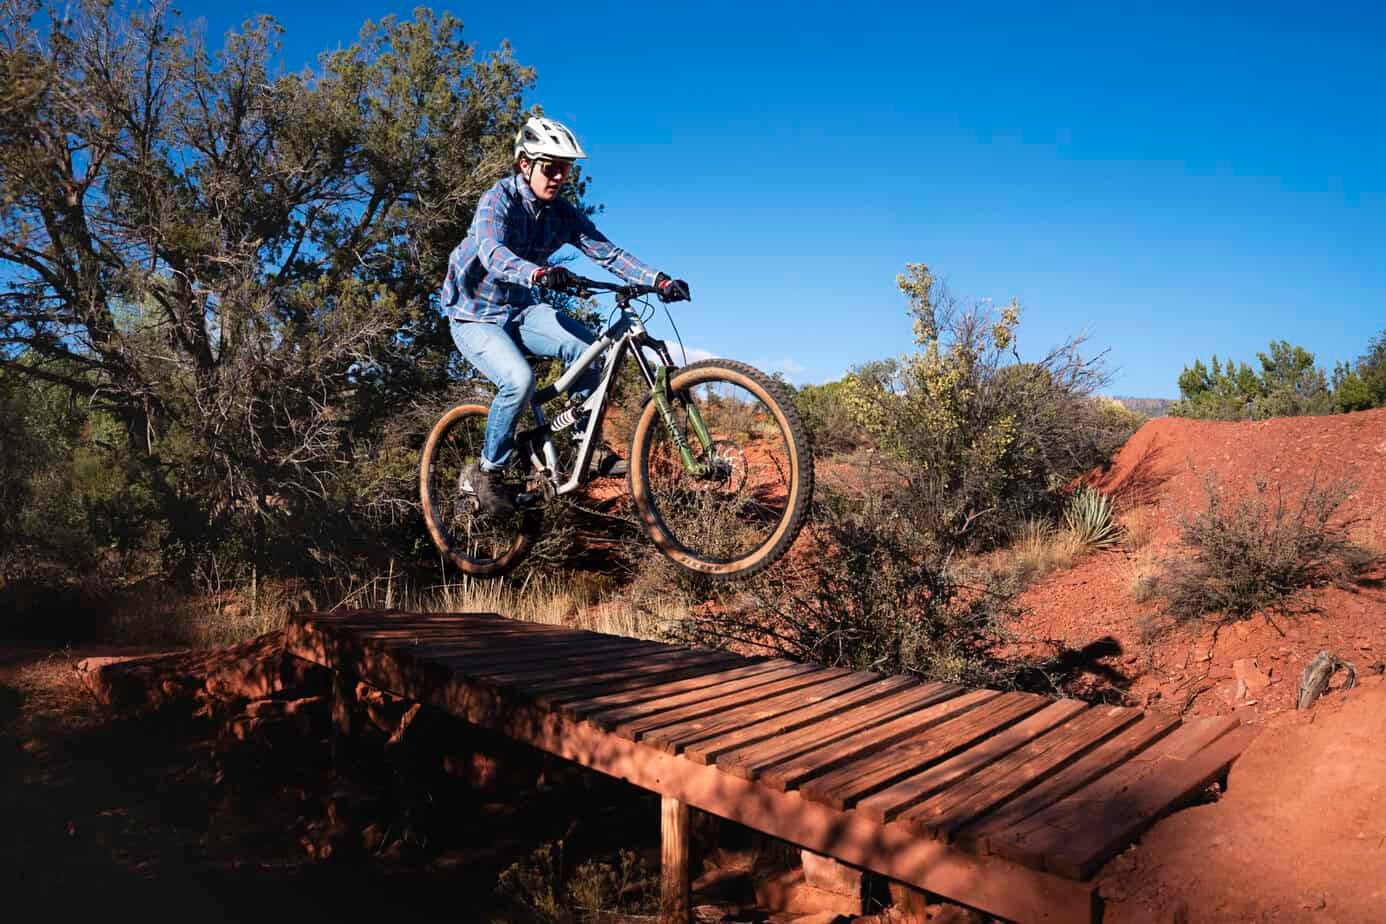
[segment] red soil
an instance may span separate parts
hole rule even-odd
[[[1308,614],[1254,617],[1216,632],[1211,621],[1143,641],[1142,625],[1162,608],[1159,596],[1140,603],[1133,594],[1134,576],[1179,553],[1179,519],[1206,508],[1208,475],[1226,497],[1252,493],[1258,480],[1295,498],[1309,486],[1346,481],[1356,489],[1339,514],[1362,520],[1353,533],[1359,542],[1381,553],[1386,548],[1386,409],[1340,416],[1233,423],[1163,419],[1148,422],[1090,483],[1116,496],[1123,521],[1149,537],[1140,550],[1100,553],[1031,587],[1022,597],[1025,614],[1016,628],[1029,637],[1060,642],[1069,649],[1106,650],[1083,677],[1085,687],[1156,710],[1193,715],[1234,714],[1265,729],[1234,767],[1224,800],[1167,818],[1102,873],[1109,922],[1189,921],[1369,921],[1386,919],[1386,751],[1386,685],[1386,570],[1380,566],[1351,588],[1315,588],[1294,602]],[[1321,649],[1355,664],[1362,684],[1348,692],[1336,676],[1328,693],[1309,711],[1296,711],[1295,699],[1302,670]]]
[[[1316,481],[1320,487],[1344,480],[1356,489],[1340,509],[1340,515],[1364,521],[1354,531],[1358,541],[1381,552],[1386,545],[1386,409],[1324,418],[1291,418],[1241,423],[1164,419],[1148,422],[1118,453],[1107,471],[1095,473],[1087,480],[1116,497],[1123,522],[1149,535],[1148,544],[1134,552],[1125,550],[1096,554],[1032,587],[1020,600],[1025,612],[1020,632],[1077,649],[1110,638],[1122,651],[1104,657],[1090,677],[1092,687],[1123,686],[1134,701],[1195,715],[1237,713],[1250,722],[1293,708],[1297,682],[1305,664],[1324,648],[1357,665],[1360,672],[1386,658],[1386,591],[1379,570],[1351,588],[1324,587],[1305,592],[1294,605],[1314,609],[1305,616],[1259,616],[1216,632],[1211,625],[1187,627],[1145,645],[1141,628],[1162,609],[1162,599],[1135,600],[1133,582],[1139,571],[1152,571],[1160,560],[1183,554],[1178,537],[1180,519],[1207,508],[1207,477],[1214,477],[1220,494],[1234,497],[1253,492],[1258,479],[1294,498]],[[1239,675],[1246,680],[1249,695],[1236,697]]]

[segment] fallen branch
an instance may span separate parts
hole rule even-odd
[[[1344,669],[1348,674],[1342,690],[1351,689],[1356,683],[1357,672],[1354,665],[1335,656],[1326,650],[1322,650],[1304,669],[1298,691],[1297,709],[1307,709],[1323,694],[1332,675],[1339,669]]]

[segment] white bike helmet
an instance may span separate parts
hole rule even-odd
[[[528,119],[517,133],[514,148],[514,161],[524,156],[532,160],[537,159],[575,160],[588,157],[574,135],[564,124],[544,117],[533,117]]]

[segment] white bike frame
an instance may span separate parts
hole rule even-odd
[[[674,368],[666,343],[650,336],[640,317],[625,304],[618,302],[620,316],[550,385],[538,390],[530,402],[536,426],[516,436],[516,446],[524,448],[535,471],[542,474],[547,484],[544,494],[550,497],[573,492],[584,483],[584,474],[593,454],[595,437],[600,427],[610,385],[626,354],[630,353],[650,388],[655,387],[656,375],[643,353],[645,348],[651,348],[666,367]],[[587,427],[580,439],[575,464],[564,482],[552,436],[566,427],[550,425],[542,407],[561,394],[565,394],[591,365],[603,356],[607,359],[599,383],[581,404],[569,412],[587,411]],[[534,500],[533,492],[520,497],[521,503]]]

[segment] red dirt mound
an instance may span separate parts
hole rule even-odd
[[[1069,648],[1106,651],[1087,679],[1090,689],[1114,688],[1139,704],[1197,715],[1237,712],[1249,721],[1294,708],[1295,689],[1304,666],[1323,648],[1355,664],[1363,674],[1386,658],[1386,583],[1381,568],[1351,588],[1320,588],[1305,592],[1294,604],[1313,611],[1298,617],[1257,617],[1216,632],[1211,625],[1189,626],[1146,645],[1142,630],[1162,609],[1162,600],[1140,592],[1140,579],[1158,570],[1161,561],[1183,554],[1178,537],[1180,520],[1206,508],[1209,477],[1223,496],[1238,497],[1255,491],[1258,480],[1294,499],[1309,487],[1345,483],[1354,491],[1338,510],[1341,516],[1360,520],[1354,538],[1377,551],[1386,550],[1386,409],[1345,415],[1234,423],[1161,418],[1142,426],[1104,471],[1092,472],[1087,481],[1116,497],[1121,519],[1141,540],[1138,548],[1096,554],[1030,588],[1020,600],[1025,611],[1020,630],[1027,635],[1059,642]]]
[[[1310,487],[1345,483],[1354,489],[1338,515],[1357,521],[1354,539],[1379,553],[1386,551],[1386,409],[1346,415],[1236,423],[1158,418],[1142,427],[1104,470],[1092,473],[1086,481],[1115,496],[1122,520],[1139,539],[1131,549],[1096,554],[1027,590],[1020,632],[1095,654],[1085,686],[1158,711],[1189,715],[1234,714],[1265,729],[1231,771],[1227,793],[1219,803],[1182,812],[1158,824],[1133,849],[1113,860],[1100,876],[1110,921],[1131,924],[1160,921],[1381,921],[1386,869],[1386,771],[1381,744],[1386,728],[1386,567],[1380,566],[1351,588],[1315,588],[1294,601],[1302,615],[1260,615],[1217,631],[1210,620],[1146,640],[1141,629],[1161,610],[1161,599],[1141,592],[1140,578],[1157,570],[1162,560],[1180,555],[1179,520],[1207,508],[1209,478],[1226,498],[1251,494],[1259,482],[1293,500]],[[1308,711],[1295,710],[1301,672],[1321,649],[1355,664],[1362,686],[1345,693],[1340,671],[1327,694]]]
[[[1175,539],[1179,517],[1207,506],[1206,477],[1214,476],[1220,489],[1234,494],[1253,491],[1258,480],[1296,496],[1315,481],[1320,487],[1337,482],[1346,482],[1357,490],[1341,509],[1348,516],[1372,516],[1386,508],[1386,408],[1328,417],[1279,418],[1265,421],[1232,422],[1161,418],[1148,422],[1119,451],[1106,471],[1092,473],[1088,483],[1114,496],[1119,507],[1130,510],[1151,506],[1160,525],[1155,538]],[[1378,522],[1374,538],[1386,537],[1386,528]]]

